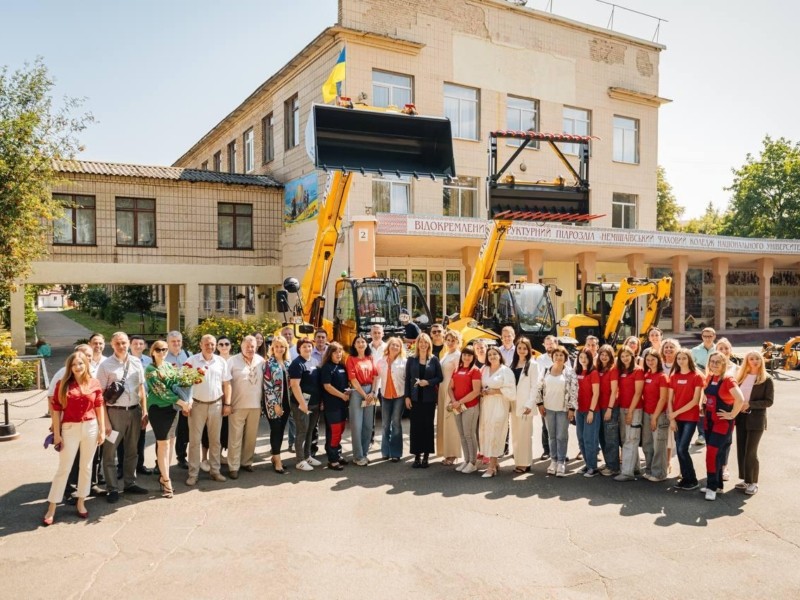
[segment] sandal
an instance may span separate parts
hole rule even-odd
[[[173,490],[171,486],[171,481],[168,479],[166,480],[160,477],[159,479],[159,483],[161,487],[162,493],[162,497],[167,498],[173,498]]]
[[[514,473],[521,474],[522,474],[528,471],[529,468],[528,468],[521,466],[516,466],[514,469]]]

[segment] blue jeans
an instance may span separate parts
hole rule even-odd
[[[349,405],[349,415],[351,427],[351,432],[353,455],[355,460],[360,460],[366,458],[367,451],[371,440],[374,418],[375,405],[362,407],[363,397],[357,392],[352,390]],[[371,389],[371,385],[362,385],[362,389],[368,394]]]
[[[696,427],[696,423],[692,421],[683,421],[677,420],[677,431],[675,434],[676,452],[680,467],[682,480],[692,483],[697,483],[697,478],[689,449],[690,444]]]
[[[397,458],[402,457],[403,447],[402,427],[401,418],[404,406],[404,398],[403,397],[392,399],[383,398],[381,406],[382,410],[382,430],[381,453],[382,457]]]
[[[288,442],[289,446],[293,446],[295,441],[296,433],[296,424],[293,415],[290,413],[288,420],[288,425],[287,429],[288,431]]]
[[[590,412],[576,412],[576,418],[577,434],[580,450],[584,458],[584,462],[589,469],[597,470],[597,458],[599,443],[600,425],[602,418],[600,411],[593,411],[593,421],[591,424],[587,423],[587,417]]]
[[[610,471],[620,471],[620,460],[619,456],[620,448],[619,421],[619,407],[614,407],[609,421],[604,420],[600,432],[600,439],[606,466]],[[606,411],[600,411],[601,419]]]
[[[552,460],[559,462],[565,462],[567,453],[569,424],[567,411],[560,411],[546,410],[545,417],[549,434],[550,455]]]

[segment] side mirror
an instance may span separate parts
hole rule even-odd
[[[290,312],[290,306],[288,300],[288,292],[284,290],[280,290],[276,292],[276,300],[278,312],[285,313]]]

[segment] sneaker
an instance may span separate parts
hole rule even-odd
[[[595,469],[588,468],[583,474],[584,477],[588,478],[592,478],[598,475],[599,471]]]
[[[460,465],[455,468],[455,471],[459,472],[463,472],[464,469],[468,463],[466,462],[462,462]]]
[[[758,491],[758,485],[756,484],[749,484],[745,490],[744,494],[751,495],[755,495]]]
[[[565,463],[563,462],[559,462],[557,466],[556,475],[558,477],[565,477],[566,475],[565,467]]]
[[[553,460],[552,459],[550,465],[545,472],[549,475],[555,475],[556,473],[557,465],[557,461]]]
[[[741,490],[745,490],[751,485],[743,481],[738,482],[740,483],[735,484],[734,488],[737,489]]]
[[[715,501],[717,492],[713,490],[707,490],[705,493],[705,500],[710,501]]]
[[[210,464],[208,460],[203,460],[200,464],[200,469],[205,472],[210,472],[211,468]]]
[[[583,474],[587,473],[590,470],[588,466],[585,466],[580,469],[580,473]]]
[[[727,468],[723,470],[722,477],[722,481],[729,481],[730,477],[730,472]]]
[[[358,466],[367,466],[368,464],[368,462],[366,458],[361,458],[363,459],[356,460],[355,463]]]
[[[191,476],[187,478],[186,482],[185,482],[187,486],[193,486],[197,484],[197,480],[198,480],[196,476]]]
[[[224,482],[228,479],[220,473],[218,472],[212,472],[209,474],[211,479],[218,482]]]
[[[307,463],[313,467],[317,467],[322,465],[322,463],[314,457],[312,456],[307,459],[306,460]]]
[[[706,441],[704,436],[703,435],[699,435],[695,441],[695,445],[702,446],[706,444]]]
[[[676,483],[675,488],[683,491],[690,491],[699,488],[699,483],[695,482],[691,482],[683,480]]]
[[[610,469],[609,467],[604,467],[600,472],[600,474],[606,477],[608,477],[615,476],[619,474],[619,471]]]
[[[662,478],[659,478],[650,474],[648,474],[644,475],[644,479],[651,482],[659,482],[663,481],[667,478],[666,477]]]
[[[614,480],[619,482],[623,482],[634,481],[635,477],[633,476],[620,473],[614,477]]]
[[[467,474],[473,473],[473,472],[477,471],[477,468],[475,464],[471,463],[466,463],[465,467],[463,468],[462,473]]]
[[[545,452],[541,455],[540,460],[544,461],[550,459],[550,454],[547,452]]]
[[[189,467],[188,462],[184,459],[179,459],[177,463],[177,466],[182,469],[187,470],[188,470]]]
[[[311,466],[306,460],[300,462],[295,465],[295,468],[302,471],[313,471],[313,466]]]

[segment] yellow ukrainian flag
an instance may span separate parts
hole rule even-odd
[[[322,87],[323,102],[327,103],[335,99],[337,95],[341,95],[341,83],[345,78],[345,47],[341,51],[337,61],[328,78]]]

